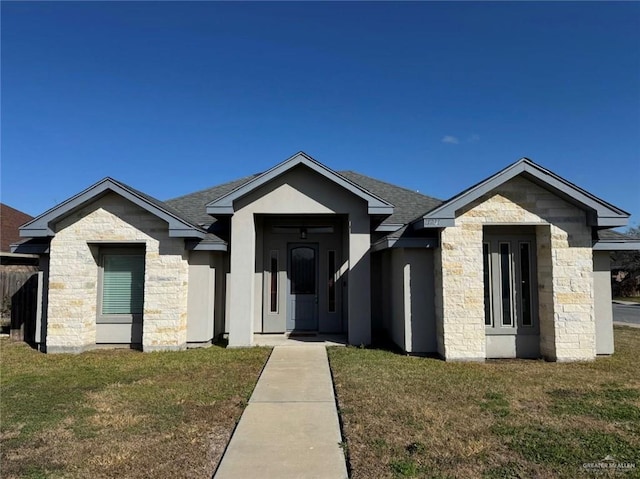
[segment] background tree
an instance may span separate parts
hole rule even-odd
[[[614,297],[621,297],[640,296],[640,251],[636,250],[634,251],[618,251],[611,253],[611,268],[614,273],[618,272],[617,277],[612,277],[612,292]],[[623,233],[627,236],[640,239],[640,225],[634,227],[630,227]]]

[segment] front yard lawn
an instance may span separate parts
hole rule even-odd
[[[1,405],[0,456],[2,477],[51,478],[112,478],[211,477],[232,432],[248,400],[270,351],[265,348],[227,350],[216,346],[206,349],[161,353],[144,353],[128,350],[98,350],[76,355],[44,355],[26,346],[1,339],[0,343]]]
[[[411,357],[383,350],[350,348],[330,348],[329,354],[350,465],[353,478],[449,477],[454,478],[571,478],[596,476],[584,464],[599,463],[607,456],[612,456],[603,465],[633,463],[636,468],[614,474],[622,478],[640,477],[640,329],[615,328],[616,355],[583,363],[554,363],[530,360],[499,360],[482,363],[448,363],[435,359]],[[607,470],[605,478],[617,471]]]

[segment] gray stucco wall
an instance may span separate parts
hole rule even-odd
[[[593,258],[594,292],[594,306],[596,326],[596,353],[603,355],[614,354],[613,318],[611,288],[610,256],[608,251],[593,251]]]
[[[383,300],[382,299],[383,294],[382,267],[382,258],[383,256],[381,252],[376,253],[371,255],[371,313],[372,317],[371,321],[372,325],[372,334],[380,333],[384,334]]]
[[[410,294],[410,292],[405,290],[405,284],[404,271],[405,267],[404,256],[404,249],[391,249],[390,290],[386,293],[391,295],[390,327],[389,332],[392,341],[404,351],[407,351],[408,344],[407,343],[410,338],[410,324],[408,324],[407,311],[405,311],[406,302],[411,298],[405,298],[405,294]]]
[[[229,255],[226,251],[212,254],[212,264],[215,269],[215,295],[214,318],[214,337],[216,338],[229,331],[226,326],[226,312],[228,297],[227,290],[229,267]]]
[[[189,269],[187,329],[187,343],[199,343],[210,342],[214,336],[214,327],[215,285],[216,271],[212,264],[212,253],[205,251],[191,251],[189,255]]]
[[[391,253],[390,290],[391,298],[390,319],[384,322],[389,325],[388,330],[392,340],[405,351],[411,353],[431,353],[437,351],[435,325],[435,302],[434,259],[433,250],[408,248],[394,248]]]
[[[38,300],[36,317],[35,342],[41,345],[40,347],[44,349],[44,346],[46,342],[47,326],[48,298],[49,270],[49,254],[42,254],[39,258],[38,289]]]

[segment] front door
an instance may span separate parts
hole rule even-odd
[[[287,330],[318,330],[318,266],[318,247],[317,243],[304,244],[289,244],[288,249],[288,297],[287,320]]]

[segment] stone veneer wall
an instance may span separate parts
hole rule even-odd
[[[119,243],[134,242],[145,247],[145,280],[143,322],[143,351],[186,348],[187,313],[188,262],[183,239],[168,237],[168,224],[152,214],[114,193],[110,193],[59,222],[50,249],[50,268],[46,347],[48,352],[77,352],[93,347],[96,342],[96,325],[99,247],[90,243]]]
[[[539,306],[541,342],[541,353],[549,359],[563,361],[593,359],[595,355],[595,335],[591,229],[586,224],[585,212],[520,176],[505,183],[489,194],[475,201],[456,218],[456,226],[442,229],[439,253],[436,257],[436,290],[442,296],[436,297],[436,318],[439,353],[448,360],[480,360],[486,358],[486,341],[485,337],[482,247],[484,225],[508,225],[521,224],[536,225],[538,264]]]

